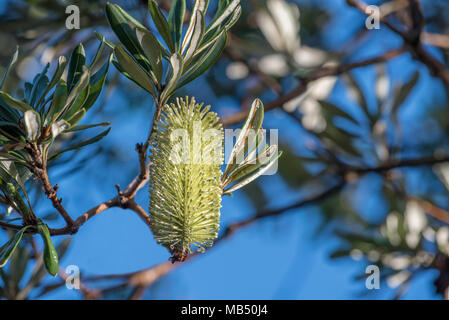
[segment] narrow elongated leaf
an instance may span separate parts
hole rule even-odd
[[[21,240],[24,233],[29,227],[30,226],[26,226],[15,233],[13,237],[1,248],[0,253],[0,267],[6,266],[5,265],[14,252]]]
[[[182,56],[178,53],[176,53],[171,56],[170,62],[172,70],[171,77],[169,81],[166,86],[166,87],[161,96],[161,100],[164,105],[166,101],[175,90],[177,84],[182,75],[183,69],[183,60]]]
[[[104,138],[109,132],[110,128],[107,129],[96,136],[92,138],[81,141],[81,142],[71,146],[58,152],[54,154],[49,157],[49,160],[53,160],[57,158],[66,152],[78,149],[83,147],[97,142]]]
[[[335,105],[329,102],[320,100],[319,99],[319,103],[323,109],[323,113],[325,117],[328,122],[332,123],[336,116],[342,117],[343,118],[349,121],[355,125],[358,126],[358,121],[352,116],[351,115]]]
[[[0,81],[0,89],[2,89],[8,76],[11,69],[13,67],[17,60],[18,56],[18,46],[17,46],[11,58],[7,67],[6,68],[1,80]]]
[[[153,0],[149,0],[148,4],[149,6],[149,10],[156,27],[164,40],[169,49],[172,53],[175,52],[175,49],[173,41],[168,23],[156,2]]]
[[[282,154],[280,151],[277,155],[275,152],[275,156],[272,158],[268,164],[262,167],[256,172],[239,182],[234,185],[230,188],[224,190],[224,194],[228,194],[233,192],[243,187],[253,181],[266,172],[275,164],[277,160]]]
[[[90,85],[89,94],[86,100],[82,106],[87,111],[89,110],[98,98],[105,83],[110,64],[113,57],[112,52],[103,65],[90,79]]]
[[[89,125],[77,125],[70,128],[65,131],[67,132],[71,132],[80,131],[100,126],[105,127],[110,125],[110,122],[104,122],[102,123],[95,124]]]
[[[136,36],[136,27],[134,24],[130,24],[128,19],[121,13],[125,11],[117,5],[113,5],[108,3],[106,7],[106,14],[110,25],[114,32],[117,36],[123,45],[137,61],[142,67],[148,71],[150,67],[148,62],[144,55]]]
[[[209,2],[209,0],[196,0],[195,3],[194,7],[192,11],[190,22],[182,43],[181,53],[184,53],[191,40],[191,39],[196,22],[196,14],[198,11],[204,14],[206,12]]]
[[[195,79],[201,75],[211,67],[218,59],[225,46],[227,40],[227,36],[226,31],[222,31],[220,38],[217,41],[212,47],[199,61],[195,62],[194,67],[192,67],[180,82],[176,88],[179,88],[184,86]]]
[[[231,15],[240,3],[240,0],[233,0],[224,10],[224,11],[215,18],[208,29],[211,30],[215,29],[217,27],[227,18]]]
[[[100,59],[102,54],[103,53],[106,46],[106,41],[103,35],[100,40],[100,43],[95,55],[92,61],[89,66],[89,67],[91,70],[95,68],[96,65]]]
[[[156,97],[156,93],[152,82],[151,81],[150,76],[120,45],[117,45],[114,50],[114,52],[121,69],[127,73],[131,78],[135,82],[144,89],[155,97]]]
[[[395,114],[399,108],[405,101],[410,94],[414,87],[415,87],[419,80],[420,75],[418,71],[415,71],[410,80],[395,90],[393,99],[392,108],[392,113]]]
[[[64,115],[64,119],[67,119],[71,117],[81,109],[87,100],[89,96],[90,92],[90,88],[89,84],[87,84],[77,94],[74,101],[73,102],[67,109]],[[87,74],[87,78],[85,82],[89,83],[90,81],[90,75],[88,71]],[[73,90],[74,91],[77,89]],[[69,98],[70,100],[70,95]]]
[[[75,125],[82,120],[86,113],[86,111],[83,107],[82,109],[78,110],[75,114],[68,119],[67,118],[67,122],[71,125],[69,126],[73,126]]]
[[[245,144],[247,141],[248,135],[250,130],[254,130],[255,136],[256,137],[258,132],[260,129],[263,121],[264,113],[264,109],[263,104],[260,99],[255,99],[252,104],[250,109],[246,120],[238,136],[235,144],[233,148],[229,157],[228,164],[224,173],[223,178],[227,177],[227,175],[232,169],[238,165],[236,162],[238,154],[244,150]]]
[[[173,0],[171,6],[168,19],[169,26],[175,46],[176,51],[178,52],[180,51],[182,34],[182,29],[186,8],[186,0]]]
[[[67,60],[64,56],[60,56],[58,60],[58,66],[52,78],[52,79],[46,88],[46,89],[40,98],[36,105],[39,106],[45,97],[48,93],[58,82],[61,78],[67,64]]]
[[[140,44],[145,54],[148,59],[157,84],[161,83],[163,72],[162,57],[162,53],[161,48],[159,42],[155,36],[151,32],[146,29],[137,29],[136,34]]]
[[[187,61],[192,57],[200,43],[204,33],[205,27],[205,23],[203,15],[201,11],[197,11],[195,15],[195,21],[194,25],[191,39],[186,51],[184,59]]]
[[[35,78],[34,77],[32,90],[30,96],[30,100],[27,102],[32,106],[34,106],[37,110],[37,106],[36,102],[41,98],[43,99],[47,88],[49,84],[49,80],[46,74],[48,71],[50,64],[47,64],[42,73],[38,74]]]
[[[16,99],[12,97],[7,93],[2,91],[0,91],[0,95],[5,103],[10,107],[16,110],[20,111],[24,113],[29,110],[32,110],[31,106],[24,102]]]
[[[263,166],[269,164],[273,158],[279,156],[276,154],[277,150],[277,145],[272,145],[269,147],[255,159],[254,163],[248,163],[240,165],[234,170],[230,172],[223,184],[225,186],[229,185],[238,180],[250,175],[253,172]],[[265,163],[260,160],[268,158],[269,156],[269,160]]]
[[[59,270],[59,261],[58,254],[52,242],[49,230],[48,231],[48,226],[41,221],[38,221],[37,229],[42,238],[44,243],[44,247],[43,258],[45,266],[47,270],[51,275],[56,276]]]
[[[67,79],[68,92],[72,92],[71,91],[79,81],[79,80],[83,74],[83,67],[85,64],[85,51],[83,45],[79,44],[73,51],[70,58]]]
[[[53,97],[53,100],[46,116],[45,126],[46,125],[48,125],[54,121],[64,105],[65,100],[66,102],[68,91],[66,82],[62,79],[60,79],[56,86]]]
[[[29,110],[24,113],[24,120],[27,136],[27,140],[33,142],[34,142],[39,138],[40,132],[40,125],[41,123],[39,114],[33,110]]]
[[[61,120],[51,124],[51,130],[52,138],[55,139],[58,135],[66,130],[70,127],[70,125],[67,121],[63,120]]]

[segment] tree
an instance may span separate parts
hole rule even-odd
[[[204,0],[190,1],[137,1],[129,7],[106,3],[80,2],[80,29],[60,30],[67,16],[61,4],[43,1],[8,4],[11,18],[3,20],[2,28],[19,41],[19,49],[13,52],[0,84],[1,198],[4,212],[0,217],[0,225],[5,231],[5,244],[0,251],[1,296],[10,299],[38,298],[64,286],[71,275],[57,269],[73,238],[82,237],[80,233],[94,218],[117,207],[135,213],[151,230],[155,239],[171,251],[171,261],[126,273],[90,276],[83,270],[79,288],[84,298],[142,298],[164,275],[204,255],[191,252],[194,244],[205,254],[248,225],[264,220],[274,223],[279,215],[317,210],[322,217],[319,237],[338,238],[339,243],[328,247],[332,258],[354,259],[361,270],[361,284],[365,292],[366,266],[373,265],[380,271],[381,289],[386,282],[400,298],[417,275],[435,270],[434,291],[448,298],[449,228],[447,164],[449,157],[447,147],[446,112],[449,77],[445,13],[449,5],[415,0],[381,2],[378,7],[380,30],[366,28],[365,18],[376,19],[370,5],[358,0],[347,0],[345,4],[305,4],[281,0],[251,1],[222,0],[217,6]],[[120,91],[127,103],[126,115],[139,111],[139,101],[145,101],[146,109],[141,112],[149,135],[136,145],[138,174],[123,190],[116,184],[117,194],[77,216],[60,198],[64,189],[52,184],[56,171],[63,180],[76,175],[90,163],[99,163],[95,153],[112,162],[122,139],[106,137],[113,127],[106,111],[114,103],[110,96]],[[218,130],[217,140],[201,138],[201,155],[218,152],[218,163],[192,164],[196,153],[189,153],[186,162],[169,165],[173,149],[181,159],[186,146],[195,147],[194,140],[183,140],[179,150],[169,138],[180,128],[194,137],[195,121],[201,122],[200,128]],[[336,50],[324,42],[327,20],[337,12],[352,14],[358,31],[347,37],[351,40]],[[224,224],[226,205],[220,210],[221,197],[239,190],[230,202],[247,196],[257,213]],[[223,140],[223,128],[242,127],[228,159],[240,159],[220,168]],[[211,104],[220,117],[195,102],[204,100],[206,86],[217,103],[229,97],[243,106],[241,110],[231,112]],[[280,146],[263,143],[261,126],[265,111],[265,126],[279,128]],[[35,76],[30,74],[38,56],[46,62],[68,52]],[[276,163],[279,157],[278,175],[259,178]],[[276,188],[289,190],[284,201],[277,200]],[[263,182],[282,177],[282,183],[271,187]],[[91,179],[95,188],[105,188],[100,179]],[[149,199],[138,192],[149,184]],[[149,201],[149,214],[139,202]],[[47,279],[45,272],[58,276],[56,280]],[[62,218],[66,226],[54,228]],[[20,88],[21,77],[29,80]],[[429,91],[435,92],[430,106]],[[118,176],[108,171],[107,179]],[[42,28],[42,21],[53,21]],[[383,44],[382,36],[392,40]],[[147,112],[150,103],[153,116]],[[255,159],[252,150],[259,150]]]

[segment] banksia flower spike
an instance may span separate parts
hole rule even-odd
[[[192,245],[203,251],[205,247],[211,246],[218,233],[222,191],[221,186],[221,172],[220,167],[223,162],[223,130],[216,113],[209,111],[210,106],[203,107],[195,102],[194,98],[178,99],[175,104],[163,106],[161,118],[155,129],[152,142],[150,192],[151,196],[149,210],[152,222],[151,229],[157,242],[168,248],[172,255],[172,261],[183,261],[190,252]]]
[[[243,187],[263,174],[274,164],[280,155],[277,151],[277,145],[266,146],[261,127],[263,119],[263,103],[257,99],[253,103],[247,119],[232,150],[223,175],[220,167],[223,163],[223,130],[217,114],[210,111],[210,106],[205,107],[195,102],[194,98],[178,99],[175,104],[165,105],[152,137],[152,146],[149,190],[150,194],[150,203],[149,210],[151,221],[151,229],[157,242],[166,247],[172,255],[172,262],[185,260],[191,251],[192,246],[196,246],[200,252],[211,246],[218,235],[221,203],[221,197]]]

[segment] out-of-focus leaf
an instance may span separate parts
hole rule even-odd
[[[16,62],[18,57],[18,46],[17,46],[11,58],[7,67],[6,68],[1,80],[0,81],[0,89],[2,89],[4,85],[10,71]]]

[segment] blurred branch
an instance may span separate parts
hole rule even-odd
[[[426,65],[432,75],[441,79],[447,84],[449,84],[449,71],[444,64],[439,61],[427,52],[423,47],[421,40],[425,21],[424,20],[421,7],[418,0],[408,0],[409,3],[410,13],[412,20],[412,27],[404,31],[390,23],[388,21],[385,17],[381,17],[381,22],[384,23],[390,30],[402,37],[407,49],[411,54],[414,59],[419,61]],[[347,0],[347,4],[358,9],[360,11],[366,14],[368,5],[362,1],[354,0]]]
[[[400,48],[388,51],[379,56],[357,62],[344,64],[331,67],[322,67],[312,72],[309,76],[302,78],[299,85],[289,92],[279,97],[275,100],[264,105],[265,111],[269,111],[283,106],[287,102],[306,92],[309,84],[314,81],[324,77],[341,75],[354,69],[368,66],[379,63],[385,62],[395,58],[407,50],[404,46]],[[243,121],[247,116],[247,111],[242,111],[223,119],[222,121],[224,126],[230,126]]]

